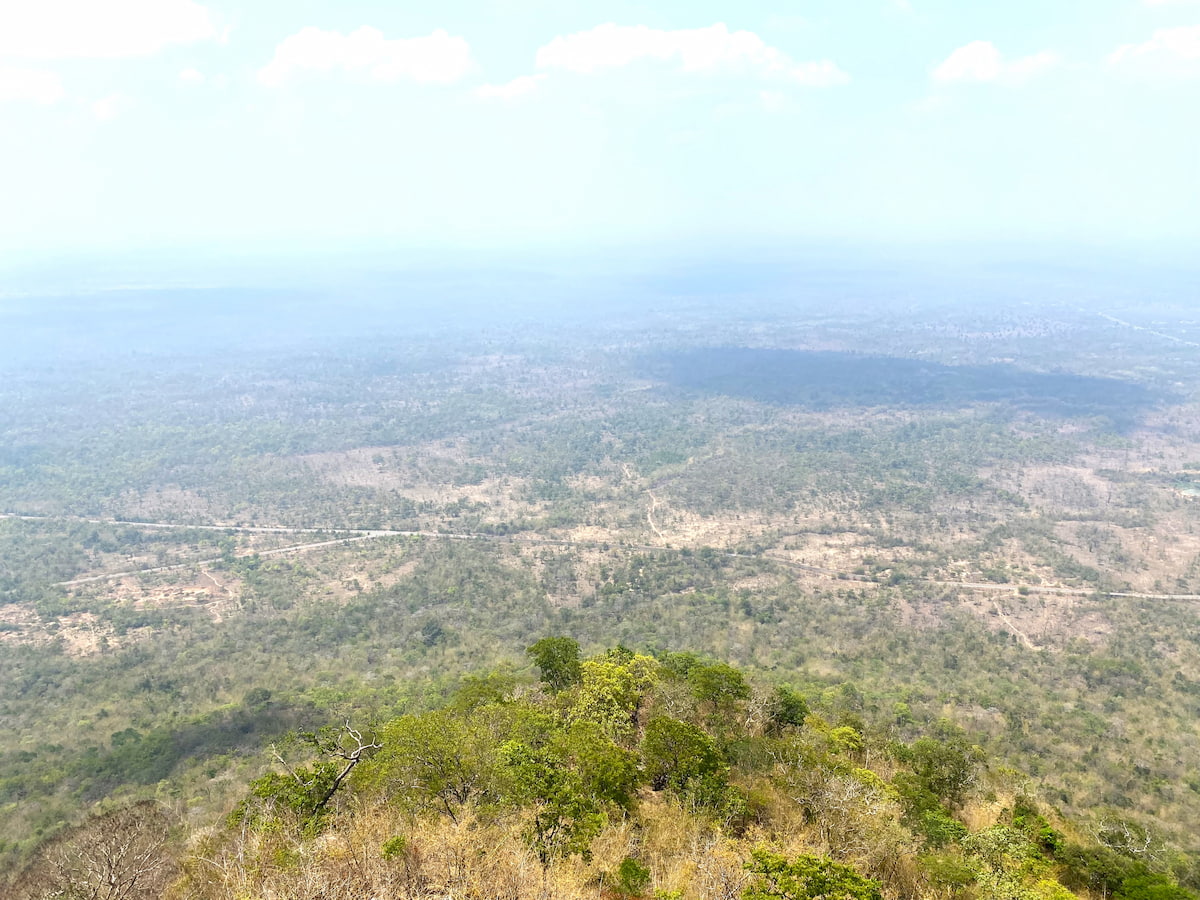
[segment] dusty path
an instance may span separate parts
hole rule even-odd
[[[1200,347],[1200,343],[1186,340],[1179,337],[1161,332],[1123,320],[1108,314],[1100,312],[1094,313],[1100,317],[1111,322],[1131,329],[1148,333],[1168,341],[1187,346],[1194,347]]]
[[[658,527],[653,518],[654,512],[661,503],[650,488],[644,491],[650,497],[651,503],[646,514],[647,523],[651,529],[660,541],[666,542],[665,536]],[[626,478],[632,481],[638,481],[637,476],[632,471],[630,467],[627,463],[621,463],[622,470]]]
[[[215,564],[221,561],[221,557],[210,558],[163,566],[89,576],[57,583],[53,586],[62,587],[70,587],[107,580],[140,575],[198,568]],[[349,537],[260,551],[254,555],[261,556],[270,556],[294,553],[317,548],[348,544],[384,536],[384,532],[372,532]]]
[[[1029,650],[1036,651],[1041,649],[1038,645],[1034,644],[1028,636],[1013,623],[1005,613],[998,600],[994,600],[993,605],[1000,619],[1014,636]]]
[[[649,496],[651,500],[651,504],[647,511],[646,517],[649,525],[659,539],[665,542],[665,537],[654,522],[653,517],[653,513],[660,503],[652,490],[647,489],[646,492]]]
[[[915,583],[934,584],[943,586],[964,588],[983,591],[998,591],[1008,593],[1018,593],[1022,591],[1029,593],[1081,596],[1101,595],[1116,598],[1185,601],[1200,601],[1200,594],[1156,594],[1152,593],[1103,591],[1097,589],[1073,588],[1037,585],[963,582],[920,579]]]
[[[188,524],[147,522],[109,518],[93,518],[65,515],[27,515],[0,513],[0,519],[9,519],[23,521],[66,521],[87,524],[135,527],[149,529],[180,530],[195,530],[213,532],[257,534],[368,534],[373,536],[392,532],[373,530],[329,527],[252,526],[233,524]]]
[[[64,516],[43,516],[0,514],[0,518],[36,521],[70,521],[147,528],[184,530],[191,529],[252,534],[334,534],[340,537],[256,552],[258,556],[285,555],[315,549],[389,537],[488,542],[593,549],[604,547],[619,547],[634,552],[662,551],[663,546],[625,543],[618,540],[594,541],[547,538],[472,532],[409,531],[374,529],[225,525],[184,525]],[[1200,594],[1160,594],[1137,592],[1106,592],[1093,589],[1024,584],[950,581],[934,579],[912,579],[906,583],[991,592],[1087,596],[1100,595],[1117,598],[1170,601],[1200,601]],[[880,584],[865,576],[796,562],[767,552],[755,553],[725,551],[720,555],[729,558],[769,561],[797,570],[838,580],[866,584]],[[175,564],[88,576],[57,583],[56,587],[71,587],[118,578],[196,568],[217,563],[221,558],[215,557]],[[654,502],[647,514],[648,521],[657,536],[665,542],[665,537],[653,522],[652,513],[658,502],[651,491],[647,490]]]

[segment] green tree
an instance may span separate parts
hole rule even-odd
[[[579,722],[572,725],[566,732],[560,733],[552,743],[554,748],[578,774],[582,789],[598,803],[631,810],[635,807],[636,790],[640,777],[637,755],[617,745],[596,724]]]
[[[961,805],[969,788],[975,784],[982,754],[979,748],[971,745],[961,733],[954,733],[942,739],[931,737],[920,738],[911,746],[909,755],[913,770],[921,785],[934,795],[953,807]]]
[[[747,699],[750,695],[750,688],[741,672],[724,663],[716,663],[709,665],[694,666],[687,672],[687,679],[695,697],[702,703],[710,704],[715,710],[725,711],[738,701]]]
[[[1135,864],[1135,873],[1123,879],[1117,896],[1125,900],[1196,900],[1196,894],[1175,884],[1165,875],[1152,872],[1139,864]]]
[[[488,741],[479,738],[488,732],[484,716],[443,710],[424,714],[404,716],[394,720],[384,727],[381,734],[383,749],[355,776],[358,785],[379,790],[411,807],[437,809],[456,821],[460,808],[489,787],[495,764]]]
[[[358,786],[382,793],[411,808],[437,810],[456,820],[462,807],[475,802],[493,803],[501,790],[501,763],[496,748],[508,741],[519,741],[542,747],[555,732],[558,723],[553,715],[527,703],[509,702],[466,709],[451,708],[423,714],[403,716],[385,725],[380,735],[384,747],[354,775]]]
[[[573,639],[568,637],[549,637],[538,640],[525,651],[540,671],[542,681],[553,691],[561,691],[580,682],[582,675],[579,644]]]
[[[625,897],[634,898],[642,896],[652,879],[651,872],[648,867],[633,857],[626,857],[621,863],[617,871],[615,881],[615,891]]]
[[[694,725],[667,717],[658,717],[649,722],[642,742],[641,751],[646,774],[653,788],[658,791],[668,787],[684,791],[692,781],[719,775],[724,771],[723,761],[715,743],[709,735]]]
[[[631,656],[626,659],[616,660],[609,658],[586,660],[581,665],[581,682],[572,701],[569,716],[572,720],[597,724],[610,736],[619,739],[628,737],[634,729],[636,716],[644,695],[653,682],[657,663],[647,656]]]
[[[883,900],[878,883],[865,878],[849,867],[821,857],[802,855],[790,861],[784,856],[756,848],[746,869],[758,876],[742,895],[744,900]]]
[[[452,707],[459,709],[473,709],[477,707],[507,702],[511,699],[516,685],[516,677],[510,673],[503,671],[495,671],[480,675],[465,675],[452,700]]]
[[[240,803],[231,816],[232,821],[248,820],[263,823],[278,820],[280,813],[285,811],[299,817],[309,831],[319,830],[323,827],[328,806],[336,793],[356,768],[382,746],[373,735],[368,738],[346,721],[340,729],[325,728],[318,732],[292,736],[302,744],[316,750],[322,757],[309,764],[295,766],[288,764],[277,748],[272,747],[276,761],[285,768],[286,773],[271,772],[251,782],[249,796]]]
[[[798,727],[803,725],[805,719],[809,714],[809,707],[804,697],[786,686],[781,685],[776,687],[769,700],[767,710],[769,730],[776,732],[787,726]]]
[[[592,839],[603,826],[604,819],[598,799],[588,791],[579,773],[566,765],[562,757],[544,748],[537,749],[518,741],[508,741],[498,751],[504,767],[507,784],[507,797],[514,805],[532,808],[532,817],[528,831],[531,846],[545,868],[553,859],[578,853],[587,856]]]

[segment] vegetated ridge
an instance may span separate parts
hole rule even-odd
[[[1187,857],[1131,821],[1113,818],[1089,833],[1039,797],[1035,780],[986,757],[961,729],[944,720],[918,726],[902,708],[888,721],[865,721],[837,692],[810,699],[790,687],[756,682],[724,663],[685,653],[639,654],[621,646],[583,659],[573,638],[547,637],[528,648],[541,682],[509,668],[466,677],[444,707],[368,724],[345,721],[271,745],[272,770],[258,778],[223,821],[184,828],[166,805],[147,802],[102,814],[53,840],[10,889],[13,898],[81,897],[228,900],[247,897],[394,898],[695,898],[699,900],[873,900],[927,897],[953,898],[1191,900],[1198,873]]]

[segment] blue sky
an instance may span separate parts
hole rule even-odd
[[[0,0],[0,255],[223,245],[242,249],[373,245],[504,246],[704,240],[989,241],[1151,243],[1187,249],[1200,239],[1200,3],[1193,0],[813,0],[809,2],[584,2],[580,0],[441,0],[437,3],[306,0]]]

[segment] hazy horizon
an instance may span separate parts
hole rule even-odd
[[[1186,113],[1200,101],[1200,7],[1187,0],[1101,0],[1084,4],[956,4],[943,0],[815,2],[785,12],[772,3],[576,2],[454,0],[434,6],[358,0],[293,4],[236,0],[47,0],[0,9],[0,137],[0,260],[227,252],[253,257],[400,248],[421,256],[475,248],[494,253],[609,247],[832,243],[910,247],[983,243],[1162,250],[1182,256],[1200,237],[1200,119]]]

